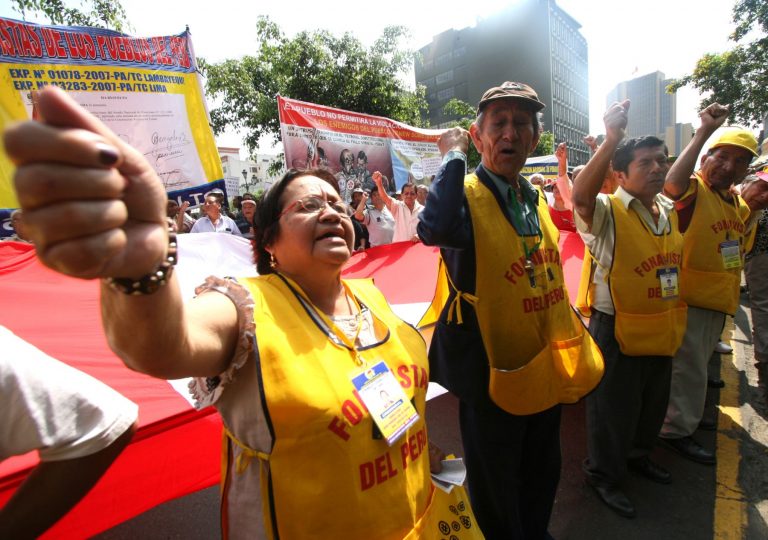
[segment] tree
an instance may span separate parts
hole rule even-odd
[[[455,115],[460,118],[452,122],[454,127],[460,127],[464,129],[469,130],[470,125],[474,122],[476,115],[475,109],[469,104],[461,100],[454,98],[447,102],[443,109],[443,115]],[[467,153],[467,166],[470,171],[480,165],[481,157],[474,144],[470,143]]]
[[[403,81],[412,64],[412,52],[400,49],[400,42],[406,35],[405,27],[393,26],[385,28],[382,34],[369,49],[364,48],[360,41],[348,33],[338,38],[326,31],[301,32],[293,38],[287,38],[278,26],[267,17],[259,17],[256,28],[257,50],[255,55],[213,63],[200,59],[199,65],[206,79],[206,89],[209,97],[222,103],[211,111],[211,120],[214,133],[220,133],[227,127],[245,131],[245,143],[252,152],[256,149],[262,137],[271,135],[279,140],[279,125],[276,98],[277,93],[291,98],[362,113],[383,116],[416,126],[422,126],[422,114],[427,108],[423,86],[414,91],[407,90]]]
[[[96,27],[112,29],[121,32],[130,30],[131,26],[127,19],[126,13],[119,0],[92,0],[80,2],[85,9],[85,4],[90,4],[90,9],[84,10],[66,7],[63,0],[12,0],[14,10],[18,11],[24,19],[30,16],[40,16],[48,18],[51,24]]]
[[[534,150],[531,156],[541,156],[550,155],[554,154],[554,136],[552,132],[547,131],[543,131],[541,135],[537,146]]]
[[[692,73],[672,82],[668,88],[671,93],[684,86],[690,85],[706,95],[700,105],[701,109],[714,102],[731,105],[730,120],[750,126],[761,123],[768,109],[768,4],[763,0],[738,0],[733,10],[733,21],[737,26],[729,38],[737,44],[733,49],[722,53],[709,53],[699,59]],[[757,37],[752,41],[741,43],[748,35]]]

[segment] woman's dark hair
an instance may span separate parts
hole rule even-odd
[[[288,185],[295,180],[302,177],[313,176],[323,180],[333,187],[334,191],[339,192],[338,182],[331,172],[323,168],[300,170],[291,169],[264,194],[258,205],[258,210],[254,218],[255,237],[254,242],[254,255],[258,273],[264,275],[275,272],[270,266],[270,255],[266,250],[276,239],[280,231],[279,226],[279,220],[283,207],[281,200],[283,194]]]

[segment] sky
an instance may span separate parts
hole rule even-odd
[[[253,53],[256,45],[255,30],[258,15],[268,15],[289,37],[303,30],[326,29],[337,35],[350,31],[366,45],[372,44],[385,26],[396,24],[408,27],[413,37],[405,45],[415,50],[429,43],[433,36],[447,29],[474,26],[478,19],[489,17],[510,3],[510,0],[475,0],[450,6],[444,2],[401,0],[382,1],[380,13],[371,8],[376,4],[345,0],[323,2],[300,0],[260,2],[249,0],[217,0],[213,2],[191,2],[187,0],[121,0],[136,35],[144,37],[179,34],[189,25],[196,54],[214,62]],[[580,31],[587,41],[589,53],[590,132],[594,134],[603,133],[602,115],[606,107],[606,95],[617,83],[658,70],[668,77],[680,77],[692,71],[698,58],[709,52],[721,52],[734,46],[727,38],[735,26],[731,21],[732,0],[557,0],[557,4],[583,25]],[[699,98],[694,90],[684,89],[678,92],[677,121],[698,124],[696,108]],[[241,137],[230,131],[216,140],[224,146],[242,146]],[[12,9],[10,0],[0,0],[0,16],[20,19],[20,15]],[[76,7],[80,2],[69,2]]]

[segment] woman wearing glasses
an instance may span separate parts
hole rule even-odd
[[[227,438],[221,527],[226,538],[439,538],[452,518],[461,529],[448,531],[463,539],[479,533],[468,512],[448,507],[444,493],[431,487],[430,462],[438,469],[440,456],[428,446],[424,416],[428,369],[424,343],[418,332],[394,316],[380,292],[369,281],[341,280],[341,268],[351,255],[353,228],[335,178],[327,170],[291,171],[268,191],[257,217],[255,245],[259,277],[235,282],[211,277],[199,288],[197,298],[184,304],[173,271],[176,244],[165,223],[165,195],[162,184],[144,158],[56,88],[40,92],[40,110],[47,123],[27,122],[10,129],[5,138],[8,153],[18,166],[14,182],[42,262],[70,276],[102,279],[102,314],[110,345],[130,368],[161,378],[193,377],[192,390],[200,406],[215,405],[223,416]],[[393,398],[384,406],[381,390]]]

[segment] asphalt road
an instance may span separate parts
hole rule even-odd
[[[698,431],[694,437],[707,448],[717,447],[718,465],[706,466],[693,463],[662,447],[656,448],[652,458],[673,473],[673,484],[659,485],[637,476],[629,476],[623,489],[636,506],[637,518],[623,519],[604,506],[583,479],[581,465],[586,453],[584,408],[582,403],[565,406],[562,421],[563,470],[550,527],[551,536],[559,540],[615,539],[626,540],[660,539],[665,540],[765,540],[768,535],[768,410],[760,400],[753,363],[748,309],[742,308],[733,322],[727,325],[724,335],[734,346],[734,354],[713,359],[710,368],[727,382],[724,390],[709,390],[705,417],[718,418],[718,431]],[[97,536],[99,540],[158,539],[214,539],[220,537],[218,522],[219,500],[216,486],[164,504]],[[447,394],[429,401],[427,413],[430,437],[447,452],[462,454],[457,421],[458,406],[455,398]]]

